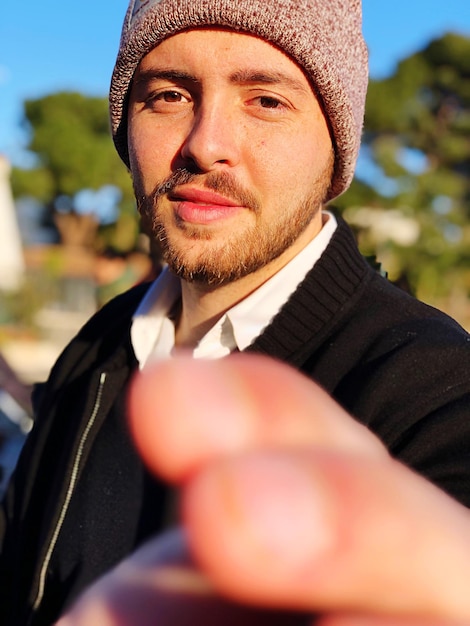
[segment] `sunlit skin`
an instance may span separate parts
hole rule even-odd
[[[145,56],[138,67],[130,94],[128,134],[131,170],[139,206],[146,224],[159,238],[170,266],[183,280],[183,304],[176,337],[182,343],[189,344],[231,306],[263,283],[297,254],[321,229],[321,206],[331,179],[332,145],[327,124],[321,108],[303,71],[279,49],[254,36],[218,29],[195,29],[170,37]],[[181,172],[184,176],[167,186],[167,179]],[[155,190],[163,183],[164,189],[155,197]]]

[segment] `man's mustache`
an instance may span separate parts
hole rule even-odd
[[[205,175],[197,174],[184,168],[179,168],[156,186],[150,197],[153,201],[153,205],[163,195],[170,194],[180,186],[193,182],[197,184],[202,188],[214,191],[237,203],[238,205],[246,207],[257,213],[260,209],[260,202],[253,193],[245,189],[238,183],[234,179],[231,175],[226,172],[211,172]]]
[[[190,182],[197,178],[197,175],[184,168],[180,168],[173,173],[160,183],[156,187],[151,195],[155,200],[164,195],[173,191],[177,187]]]

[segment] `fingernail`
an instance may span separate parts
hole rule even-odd
[[[239,517],[251,536],[255,547],[264,553],[268,562],[279,563],[281,568],[290,567],[297,569],[307,564],[312,565],[312,560],[326,552],[334,545],[334,514],[331,503],[327,498],[325,489],[321,485],[321,476],[314,473],[306,457],[270,453],[248,459],[237,465],[236,471],[228,477],[225,494],[230,499],[233,513]]]

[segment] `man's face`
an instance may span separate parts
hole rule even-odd
[[[164,258],[175,273],[185,280],[218,286],[255,272],[266,278],[287,262],[317,234],[321,227],[320,209],[331,180],[333,153],[328,127],[320,106],[302,70],[282,52],[265,41],[250,35],[219,29],[195,29],[170,37],[144,57],[136,71],[130,96],[128,126],[130,163],[138,205],[145,227],[159,240]]]

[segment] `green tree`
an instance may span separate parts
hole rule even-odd
[[[132,189],[129,174],[117,155],[110,136],[107,102],[105,98],[88,97],[78,93],[64,92],[49,95],[39,99],[26,101],[24,105],[25,120],[30,130],[31,137],[28,148],[36,157],[36,166],[28,170],[14,168],[12,174],[12,184],[15,197],[28,195],[41,201],[53,214],[60,205],[63,211],[73,213],[76,222],[77,214],[74,197],[84,189],[97,191],[108,186],[114,186],[120,190],[121,197],[117,219],[124,219],[127,229],[117,228],[113,231],[108,228],[104,231],[111,239],[114,233],[126,232],[129,240],[129,233],[137,234],[137,226]],[[98,222],[100,221],[100,207],[96,207]],[[129,230],[129,221],[135,225]],[[130,246],[127,240],[125,248]]]
[[[470,290],[470,38],[450,33],[429,43],[426,48],[402,61],[393,75],[383,80],[372,80],[367,97],[363,152],[374,175],[367,177],[367,182],[356,180],[350,191],[338,200],[338,207],[360,229],[359,239],[367,254],[377,252],[394,277],[405,276],[421,298],[449,309],[451,299],[467,300]]]

